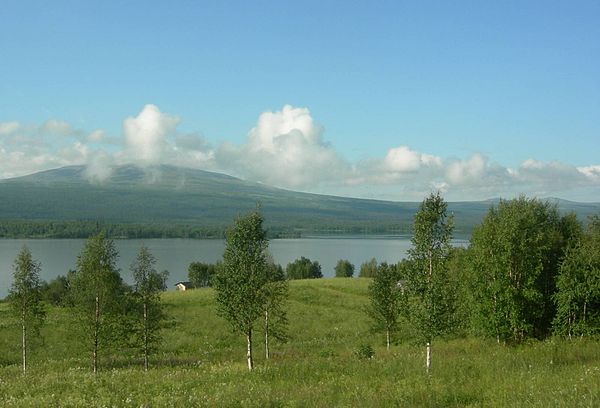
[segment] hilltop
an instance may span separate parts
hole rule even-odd
[[[87,221],[108,224],[152,225],[158,232],[183,226],[221,231],[239,214],[252,210],[259,202],[269,229],[299,235],[340,233],[345,234],[408,233],[419,203],[361,199],[297,192],[246,181],[219,173],[164,165],[146,168],[127,165],[114,168],[110,177],[101,183],[88,180],[85,166],[71,166],[0,181],[0,222],[16,224],[26,222],[35,223]],[[467,235],[481,220],[494,200],[449,203],[449,209],[454,215],[457,235]],[[581,220],[600,211],[600,204],[575,203],[556,199],[560,211],[575,211]]]

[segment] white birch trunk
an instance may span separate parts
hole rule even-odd
[[[386,343],[387,351],[389,351],[390,347],[390,332],[389,328],[387,328],[386,333]]]
[[[98,347],[99,325],[99,320],[100,312],[99,297],[100,296],[96,295],[95,300],[95,312],[94,329],[94,333],[93,356],[93,372],[97,374],[97,353]]]
[[[431,343],[427,341],[426,363],[426,372],[429,373],[431,360]]]
[[[247,337],[247,358],[248,368],[251,372],[253,368],[252,349],[252,331],[251,328],[248,332]]]
[[[147,317],[147,305],[146,301],[144,301],[143,308],[143,326],[144,334],[143,332],[144,339],[143,337],[144,345],[144,367],[145,371],[148,371],[148,338]]]
[[[22,312],[22,365],[23,373],[27,372],[26,371],[26,334],[25,313],[25,309],[23,309]]]
[[[265,312],[265,353],[266,359],[269,359],[269,320],[268,309],[266,309]]]

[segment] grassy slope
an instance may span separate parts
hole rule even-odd
[[[212,290],[202,290],[164,294],[164,300],[173,319],[160,352],[154,357],[152,370],[146,374],[140,369],[140,359],[129,359],[121,352],[111,361],[106,355],[101,359],[102,371],[97,375],[90,374],[88,354],[82,352],[64,309],[50,309],[48,325],[43,329],[44,342],[32,356],[30,370],[25,377],[20,374],[18,329],[10,319],[7,304],[0,304],[0,406],[141,406],[149,401],[154,406],[453,406],[591,407],[600,405],[600,343],[588,340],[564,341],[554,340],[511,348],[500,346],[491,341],[472,339],[440,340],[434,344],[433,374],[429,379],[424,373],[424,349],[406,342],[395,346],[389,354],[384,350],[382,336],[369,333],[369,323],[363,312],[368,284],[367,279],[324,279],[291,282],[289,313],[291,337],[289,344],[273,346],[273,358],[267,362],[263,358],[259,335],[255,345],[257,369],[249,374],[245,365],[245,339],[231,333],[225,323],[215,315]],[[362,342],[375,345],[376,355],[373,360],[359,360],[352,353]]]

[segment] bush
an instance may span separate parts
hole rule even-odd
[[[354,265],[352,264],[347,260],[339,260],[335,268],[335,276],[338,277],[352,277],[354,273]]]
[[[192,284],[194,288],[208,287],[212,286],[212,279],[215,273],[216,265],[212,264],[208,264],[200,262],[192,262],[188,268],[188,279]]]
[[[74,271],[69,271],[68,275],[66,276],[59,275],[54,279],[49,282],[43,282],[41,288],[41,295],[43,300],[51,304],[59,306],[66,306],[70,305],[70,283],[69,279],[72,278]]]
[[[374,257],[368,262],[362,263],[360,268],[359,277],[372,278],[376,275],[378,266],[377,261]]]
[[[321,278],[323,277],[320,264],[316,261],[313,262],[309,259],[302,256],[301,258],[293,262],[288,264],[286,268],[286,275],[288,279],[308,279]]]
[[[374,356],[374,350],[370,344],[361,344],[354,352],[355,356],[356,356],[360,359],[372,359]]]

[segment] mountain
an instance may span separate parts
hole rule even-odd
[[[113,224],[147,224],[172,228],[183,225],[221,230],[231,223],[235,216],[253,209],[259,202],[268,227],[273,230],[292,232],[296,234],[329,233],[408,233],[419,203],[360,199],[295,192],[246,181],[223,174],[164,165],[145,169],[129,165],[115,168],[110,177],[103,184],[88,181],[85,166],[71,166],[0,181],[0,221],[15,220],[33,222],[61,222],[81,220]],[[467,234],[483,217],[494,201],[449,203],[449,210],[454,213],[457,234]],[[561,211],[575,211],[581,219],[600,211],[600,204],[573,203],[565,201],[557,201]]]

